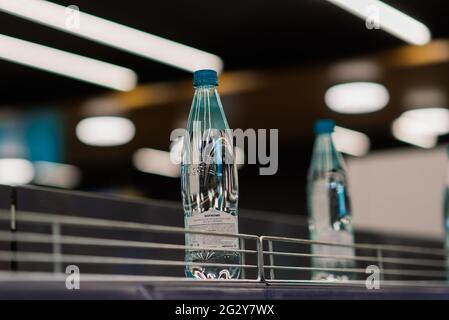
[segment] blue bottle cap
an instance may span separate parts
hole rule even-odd
[[[315,122],[314,130],[316,135],[317,134],[331,133],[334,131],[335,125],[336,125],[334,120],[326,119],[322,119],[324,120],[319,120]]]
[[[216,71],[215,70],[207,69],[202,69],[204,70],[199,70],[194,72],[193,79],[193,84],[196,88],[196,86],[207,85],[212,85],[217,86],[218,84],[218,76]]]

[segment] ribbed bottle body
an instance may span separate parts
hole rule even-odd
[[[211,85],[197,87],[195,92],[187,127],[188,136],[184,138],[181,173],[182,198],[185,216],[185,227],[190,230],[238,234],[238,183],[237,166],[235,161],[232,136],[215,86]],[[186,276],[191,278],[212,279],[239,279],[241,258],[239,253],[231,250],[239,249],[239,239],[220,236],[186,234],[186,244],[189,248],[186,252],[185,259],[188,263],[185,270]],[[218,266],[203,266],[204,263],[219,264]],[[221,265],[235,265],[233,266],[219,266]],[[201,248],[196,251],[195,247]]]

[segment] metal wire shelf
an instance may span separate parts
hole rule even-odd
[[[184,268],[188,266],[230,267],[241,268],[241,278],[233,280],[203,279],[202,282],[241,282],[290,285],[363,286],[368,275],[366,267],[372,265],[379,266],[382,286],[448,287],[447,253],[444,249],[421,247],[378,244],[355,244],[351,245],[292,238],[219,233],[186,230],[181,228],[134,222],[18,211],[0,210],[0,281],[64,281],[67,276],[64,272],[64,266],[71,264],[82,266],[83,281],[118,282],[175,281],[187,282],[193,280],[184,278]],[[216,248],[212,251],[233,251],[241,254],[241,263],[235,264],[186,262],[183,257],[186,250],[212,250],[208,247],[187,247],[184,243],[185,234],[226,237],[238,239],[239,249]],[[311,246],[351,247],[357,253],[353,256],[317,254],[312,253]],[[356,275],[345,281],[311,280],[311,274],[318,271],[344,273]],[[333,268],[313,266],[310,259],[352,261],[353,266]]]
[[[181,228],[124,221],[116,221],[92,218],[66,216],[28,212],[14,212],[14,216],[8,211],[2,210],[0,214],[0,221],[6,222],[10,225],[25,225],[33,231],[0,230],[0,242],[7,242],[16,244],[42,244],[51,246],[49,252],[41,252],[42,248],[7,250],[0,250],[0,262],[28,263],[52,265],[52,269],[47,272],[37,272],[42,279],[52,279],[68,276],[62,272],[62,264],[114,265],[119,267],[128,266],[176,267],[182,269],[187,266],[234,267],[241,269],[242,279],[235,281],[260,282],[259,276],[261,268],[258,264],[259,244],[259,237],[253,235],[217,233],[197,231],[191,231]],[[192,234],[236,238],[239,242],[239,249],[230,249],[214,248],[213,251],[231,251],[240,253],[242,257],[240,264],[186,262],[181,259],[186,250],[212,250],[205,247],[191,247],[181,244],[186,234]],[[81,227],[85,229],[97,230],[132,231],[142,234],[159,235],[178,235],[177,243],[168,242],[163,236],[164,241],[141,241],[100,237],[64,235],[63,230],[68,227]],[[83,279],[107,279],[111,281],[127,281],[136,279],[156,280],[178,280],[183,279],[181,271],[178,276],[151,275],[151,270],[146,270],[144,275],[123,274],[113,270],[111,274],[98,274],[83,275]],[[117,256],[117,252],[110,256],[96,254],[104,247],[124,249],[147,249],[160,250],[153,254],[151,259],[140,257],[129,257]],[[34,277],[34,273],[26,270],[18,270],[17,272],[5,271],[0,271],[0,279],[12,276],[17,279]],[[63,246],[76,246],[80,248],[92,247],[98,249],[92,254],[75,254],[63,253]],[[176,251],[175,259],[165,259],[157,258],[166,256],[168,251]],[[254,255],[255,264],[246,264],[246,260],[249,255]],[[248,242],[252,242],[253,250],[245,249]],[[247,274],[246,269],[253,269],[252,276]],[[47,226],[46,231],[38,227]],[[119,250],[119,255],[123,254],[124,250]]]
[[[337,284],[346,285],[356,284],[365,286],[365,280],[369,273],[366,267],[373,266],[378,267],[380,279],[384,285],[398,285],[437,286],[448,286],[447,277],[449,277],[446,250],[440,249],[411,246],[375,244],[345,244],[280,237],[273,237],[261,236],[262,248],[268,248],[268,250],[263,249],[262,255],[268,262],[263,265],[264,272],[263,276],[267,283],[310,283],[310,273],[314,271],[335,272],[351,274],[355,274],[356,280],[336,281]],[[278,262],[279,257],[327,260],[353,261],[357,267],[347,268],[330,268],[299,265],[291,260]],[[355,249],[356,255],[352,256],[315,254],[309,253],[312,246],[346,247]],[[275,249],[285,244],[292,245],[294,249],[290,246],[288,250]],[[294,275],[286,274],[278,275],[279,271],[293,271]],[[316,282],[329,284],[329,281],[312,280]],[[389,257],[392,253],[396,257]],[[408,257],[403,257],[404,253]]]

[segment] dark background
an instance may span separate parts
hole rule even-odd
[[[239,172],[240,192],[240,207],[305,214],[305,181],[313,140],[312,127],[315,120],[322,118],[334,118],[339,125],[364,132],[371,138],[372,150],[405,147],[405,144],[394,139],[390,129],[391,123],[405,109],[402,100],[405,93],[416,86],[437,87],[449,94],[449,56],[439,61],[429,60],[425,63],[406,63],[394,57],[407,46],[404,42],[381,30],[367,30],[364,21],[325,1],[306,0],[256,1],[144,1],[87,0],[67,1],[54,1],[63,5],[77,5],[83,11],[216,54],[223,58],[225,65],[223,77],[222,99],[231,128],[279,128],[280,149],[278,174],[271,176],[258,176],[258,165],[247,165]],[[80,190],[127,194],[180,201],[180,179],[163,177],[139,172],[132,166],[132,153],[139,148],[146,147],[168,150],[170,130],[184,125],[193,93],[191,86],[191,74],[130,54],[0,12],[0,33],[109,62],[130,68],[137,72],[141,86],[132,95],[151,90],[157,96],[160,86],[166,89],[163,99],[153,101],[141,98],[137,104],[124,106],[122,112],[135,123],[138,132],[132,142],[124,146],[107,148],[97,148],[84,145],[75,138],[75,127],[79,120],[86,116],[86,102],[100,97],[127,97],[127,94],[116,94],[99,87],[0,60],[0,109],[20,111],[51,106],[63,112],[64,136],[64,161],[79,167],[84,172]],[[382,111],[364,115],[343,115],[332,112],[324,104],[324,93],[331,84],[351,80],[381,82],[387,86],[391,96],[390,104]],[[449,48],[444,39],[448,37],[447,19],[449,8],[445,1],[390,0],[386,2],[423,22],[431,29],[434,39],[440,39]],[[342,61],[355,61],[359,58],[376,60],[381,68],[379,74],[367,74],[354,79],[337,79],[331,75],[332,67]],[[235,89],[229,86],[233,79],[241,79]],[[439,142],[445,142],[448,137],[442,136]]]

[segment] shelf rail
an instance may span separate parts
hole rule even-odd
[[[345,244],[281,237],[275,237],[261,236],[262,245],[262,253],[264,260],[269,262],[263,265],[264,272],[263,277],[267,283],[291,283],[296,284],[313,282],[326,283],[334,282],[340,285],[348,285],[357,284],[366,285],[367,277],[373,274],[373,270],[378,272],[379,280],[383,284],[443,286],[448,286],[449,266],[445,249],[412,246],[358,243],[359,244]],[[355,255],[321,254],[313,253],[315,247],[350,248],[354,250]],[[322,280],[318,276],[315,280],[314,274],[321,274],[332,276]],[[327,267],[332,266],[339,265],[339,267]],[[309,261],[304,264],[304,259]]]
[[[368,278],[377,271],[381,286],[400,286],[449,287],[448,256],[444,249],[425,247],[365,243],[343,244],[292,238],[221,233],[187,230],[183,228],[135,222],[20,211],[15,209],[13,216],[9,210],[0,210],[0,281],[63,281],[68,276],[65,272],[67,265],[81,266],[83,281],[137,282],[154,281],[191,281],[197,279],[186,279],[184,269],[189,267],[210,268],[237,268],[240,272],[240,278],[231,280],[210,277],[200,280],[206,282],[242,282],[291,285],[367,286]],[[186,235],[198,235],[208,237],[223,237],[237,239],[239,244],[238,248],[186,246],[184,240]],[[231,263],[217,262],[212,259],[208,262],[184,261],[184,253],[199,252],[208,252],[238,253],[239,259]],[[316,247],[347,248],[354,250],[352,255],[314,253]],[[332,276],[325,279],[315,278],[316,273]]]

